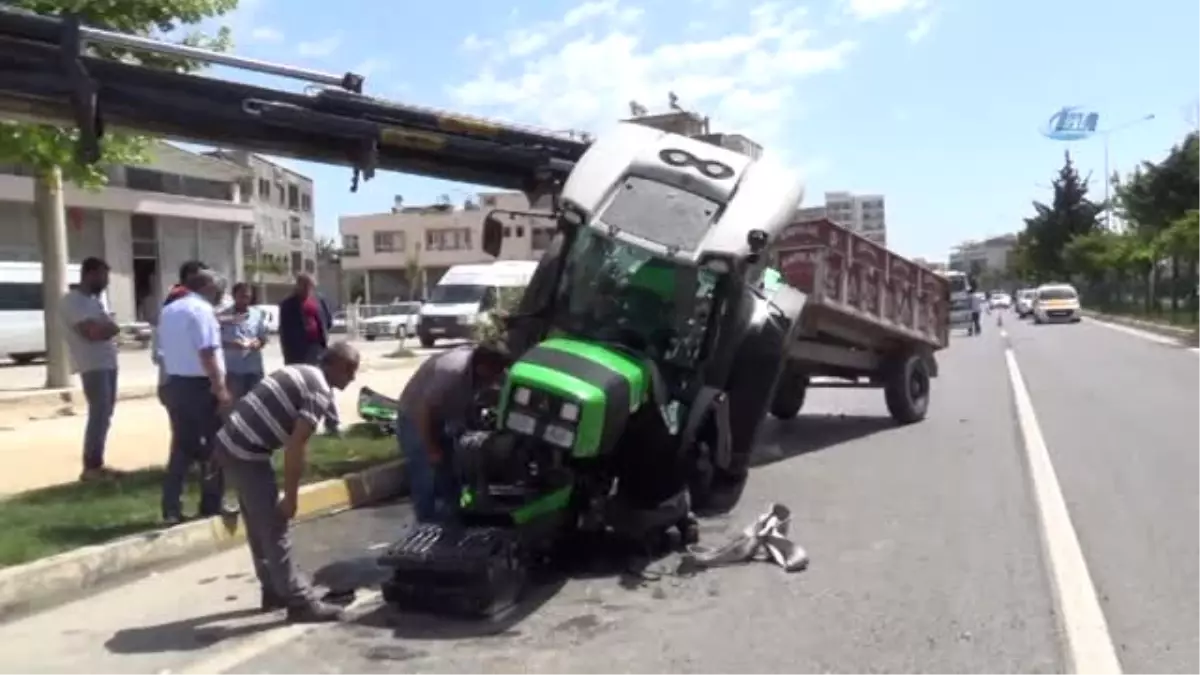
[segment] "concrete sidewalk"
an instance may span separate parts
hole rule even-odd
[[[44,389],[45,365],[41,363],[24,366],[4,362],[0,367],[0,429],[17,427],[34,420],[84,413],[83,398],[77,375],[72,377],[73,387],[64,389]],[[158,378],[157,368],[153,364],[148,350],[121,351],[119,356],[118,399],[124,401],[155,396]],[[380,363],[400,346],[394,341],[356,341],[365,365]],[[271,342],[264,351],[265,363],[268,372],[282,366],[282,357],[277,343]],[[432,350],[416,349],[417,354],[426,353]]]
[[[81,469],[82,439],[87,415],[81,415],[29,421],[14,428],[0,429],[0,497],[26,491],[76,481]],[[111,467],[127,470],[137,470],[165,464],[170,436],[166,412],[154,397],[118,402],[108,439],[106,461]],[[339,393],[338,404],[344,424],[359,422],[356,403],[360,388],[365,385],[391,395],[398,395],[410,375],[424,359],[420,357],[386,362],[374,359],[347,390]]]

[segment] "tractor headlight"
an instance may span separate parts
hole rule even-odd
[[[567,449],[571,448],[574,443],[575,435],[574,431],[566,427],[552,424],[547,426],[543,436],[545,441],[561,448]]]
[[[516,404],[523,406],[528,406],[530,402],[532,393],[530,389],[525,387],[517,387],[513,393],[513,399]]]
[[[535,431],[538,423],[534,417],[518,412],[510,412],[507,417],[505,425],[509,429],[516,432],[528,435],[532,435]]]
[[[560,417],[565,421],[574,423],[578,421],[579,417],[580,409],[578,404],[569,402],[567,403],[563,403],[560,409]]]

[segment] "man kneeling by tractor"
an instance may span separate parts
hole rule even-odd
[[[458,480],[453,465],[453,450],[459,436],[471,426],[479,396],[497,385],[511,361],[506,349],[497,345],[460,346],[425,361],[412,376],[399,397],[396,433],[410,484],[413,506],[417,521],[423,523],[444,521],[456,511],[460,497]]]

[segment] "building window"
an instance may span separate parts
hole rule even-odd
[[[287,205],[290,210],[300,210],[300,195],[298,186],[290,183],[287,187]]]
[[[259,198],[265,199],[269,199],[271,195],[271,184],[269,180],[264,178],[259,178],[257,182],[258,186],[257,191]]]
[[[291,255],[291,266],[293,274],[299,274],[303,268],[303,255],[299,252],[293,252]]]
[[[516,226],[516,238],[523,238],[525,235],[525,231],[524,226]]]
[[[401,252],[405,250],[405,239],[403,231],[378,231],[373,233],[373,252],[380,253]]]
[[[301,210],[304,212],[311,212],[312,208],[311,197],[308,193],[302,193],[300,198],[301,204]]]
[[[513,233],[513,229],[507,226],[503,228],[503,235],[506,239],[512,237]]]
[[[342,240],[342,255],[348,257],[355,257],[359,255],[359,237],[356,235],[343,235]]]
[[[438,251],[468,250],[472,249],[472,232],[470,228],[447,228],[428,230],[425,237],[425,250]]]
[[[540,251],[548,249],[551,241],[554,235],[554,229],[549,227],[531,227],[531,247],[533,250]]]
[[[282,182],[277,181],[274,183],[275,199],[278,205],[282,206],[286,204],[286,192]]]
[[[482,198],[482,202],[484,206],[489,207],[495,207],[497,204],[497,200],[496,196],[492,195],[487,195]]]
[[[291,216],[289,222],[290,238],[294,241],[298,241],[302,239],[302,231],[300,221],[298,216]]]

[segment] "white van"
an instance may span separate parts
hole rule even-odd
[[[42,264],[38,262],[0,262],[0,358],[7,358],[19,364],[26,364],[46,355],[44,306],[42,291]],[[67,278],[70,288],[76,285],[80,275],[80,265],[70,263],[67,267]],[[109,307],[107,292],[100,299],[107,311]]]
[[[527,286],[537,266],[537,261],[498,261],[493,263],[460,265],[453,266],[442,276],[421,308],[417,331],[422,347],[433,347],[438,339],[468,339],[472,337],[475,325],[482,320],[486,320],[487,313],[497,306],[502,294],[519,293]]]

